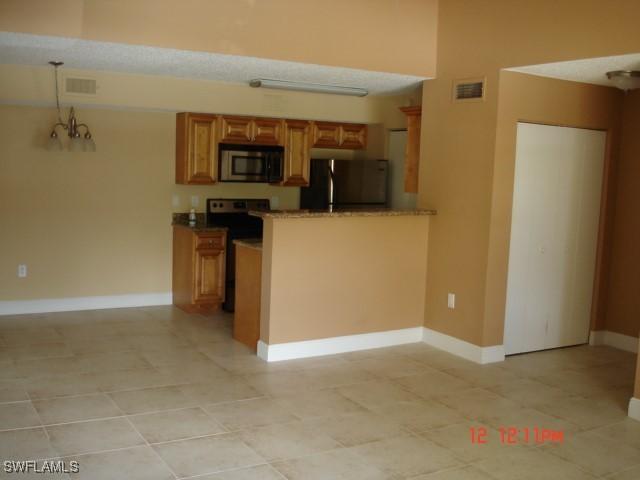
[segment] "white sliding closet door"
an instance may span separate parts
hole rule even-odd
[[[506,354],[518,353],[586,343],[588,341],[595,265],[603,168],[605,155],[606,132],[592,130],[519,123],[517,130],[516,160],[508,275],[504,344]]]

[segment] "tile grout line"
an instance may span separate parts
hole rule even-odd
[[[134,430],[145,443],[146,445],[160,461],[163,465],[164,464],[174,477],[174,479],[178,479],[178,476],[174,470],[170,466],[159,454],[151,445],[145,437],[141,433],[129,418],[125,415],[124,417],[133,430]],[[113,399],[110,398],[111,402],[119,409],[119,408]]]

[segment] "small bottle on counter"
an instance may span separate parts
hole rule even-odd
[[[196,223],[196,214],[195,209],[192,208],[189,213],[189,226],[191,227],[195,227]]]

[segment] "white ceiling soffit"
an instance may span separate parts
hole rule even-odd
[[[608,86],[614,86],[612,82],[607,79],[605,72],[619,70],[640,70],[640,53],[632,54],[561,62],[527,66],[522,67],[506,68],[505,70],[513,71],[540,76],[586,83]]]
[[[300,63],[240,56],[93,41],[5,32],[0,32],[0,64],[46,65],[49,60],[63,61],[68,68],[97,70],[167,76],[246,84],[253,78],[264,78],[365,88],[373,95],[386,95],[406,93],[419,85],[425,78],[421,77]]]

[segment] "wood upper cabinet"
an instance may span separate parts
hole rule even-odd
[[[218,152],[220,143],[247,145],[280,145],[285,147],[284,178],[279,185],[292,186],[305,186],[309,184],[310,151],[311,147],[354,149],[365,149],[367,140],[367,125],[330,122],[315,122],[255,117],[189,113],[178,113],[176,124],[176,159],[175,182],[179,184],[215,184],[218,177]]]
[[[309,186],[310,170],[311,130],[311,123],[307,121],[293,120],[285,120],[284,168],[284,172],[283,185],[288,186]]]
[[[410,193],[418,193],[418,186],[420,147],[421,125],[421,120],[422,106],[412,106],[410,107],[401,107],[400,109],[407,117],[407,141],[405,154],[404,175],[404,191]]]
[[[173,301],[176,306],[188,312],[195,312],[211,310],[217,310],[224,300],[225,292],[225,253],[226,233],[222,231],[212,231],[198,232],[185,226],[175,226],[173,237],[173,266],[172,285]]]
[[[340,148],[340,124],[329,122],[314,122],[313,127],[313,147],[320,148]]]
[[[341,142],[340,147],[347,149],[363,149],[366,147],[367,135],[367,125],[349,124],[343,124],[341,127]]]
[[[179,184],[212,184],[216,182],[217,176],[217,125],[218,119],[216,115],[187,113],[178,113],[176,123],[176,159],[175,182]]]
[[[282,144],[282,136],[284,123],[282,119],[277,119],[257,118],[253,120],[253,142],[257,144],[268,145],[278,145]]]
[[[331,122],[313,122],[313,147],[319,148],[366,149],[367,133],[367,126],[363,124],[347,124]]]
[[[250,143],[252,140],[252,130],[253,126],[251,117],[223,116],[221,122],[221,130],[220,141],[230,143]]]
[[[221,127],[220,141],[226,143],[269,145],[280,145],[282,140],[283,119],[277,119],[246,117],[227,116],[222,116]]]

